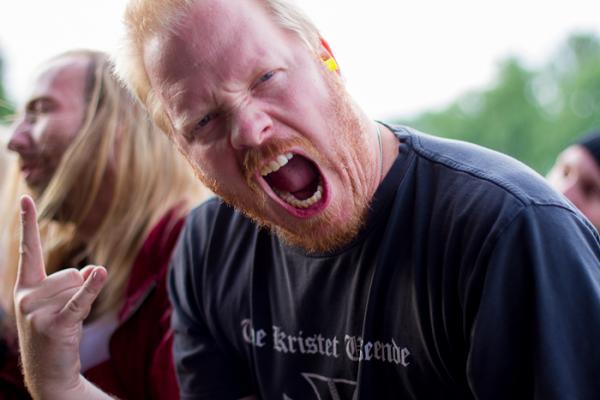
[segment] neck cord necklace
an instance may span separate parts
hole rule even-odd
[[[378,142],[379,147],[380,163],[380,178],[379,182],[380,184],[383,178],[383,149],[382,145],[381,132],[380,128],[379,123],[375,122],[376,129]]]

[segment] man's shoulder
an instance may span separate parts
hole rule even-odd
[[[205,291],[211,294],[225,288],[222,286],[228,282],[224,277],[231,276],[240,276],[242,269],[247,270],[244,266],[255,245],[259,231],[258,227],[250,220],[238,211],[225,203],[220,199],[215,197],[207,200],[189,212],[176,250],[172,259],[172,265],[173,283],[187,291]],[[212,286],[210,291],[204,287]],[[209,280],[211,285],[205,284]],[[232,262],[234,256],[236,262]]]
[[[216,196],[213,196],[203,202],[191,210],[187,218],[186,225],[200,229],[217,223],[222,224],[243,226],[247,225],[254,228],[257,226],[252,221],[237,210],[223,201],[223,200]]]
[[[420,243],[424,253],[430,258],[435,254],[457,254],[463,265],[475,265],[476,261],[486,259],[494,250],[503,249],[509,255],[512,248],[522,245],[555,254],[573,250],[593,259],[597,253],[598,236],[592,226],[569,202],[547,185],[543,177],[521,163],[503,154],[468,143],[438,138],[415,131],[409,128],[396,127],[396,133],[401,142],[401,149],[410,159],[407,169],[408,173],[397,191],[395,207],[392,211],[403,218],[396,218],[392,229],[399,232],[410,230],[412,239]],[[402,212],[401,208],[410,208],[410,213]]]
[[[234,242],[244,241],[250,243],[250,239],[255,237],[260,229],[254,222],[242,213],[226,203],[221,199],[215,196],[207,200],[198,206],[191,210],[185,223],[184,232],[184,240],[191,241],[197,245],[210,246],[217,243],[217,247],[223,247],[224,243],[228,243],[228,247],[234,245]]]
[[[472,185],[465,185],[464,190],[470,191],[475,186],[481,188],[481,192],[491,192],[504,197],[512,197],[514,201],[524,206],[535,205],[550,205],[568,208],[573,208],[563,198],[548,185],[542,176],[521,162],[505,154],[474,144],[462,141],[442,138],[423,133],[411,128],[400,126],[394,126],[394,131],[401,141],[411,148],[419,162],[437,170],[439,178],[443,181],[461,176],[463,182],[468,182]],[[469,193],[475,196],[476,192]]]

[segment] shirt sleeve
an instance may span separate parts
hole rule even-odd
[[[177,377],[180,389],[181,400],[196,399],[237,399],[252,395],[254,391],[247,368],[242,364],[234,351],[226,346],[213,335],[210,328],[211,322],[206,320],[202,305],[202,296],[211,288],[203,286],[201,246],[193,214],[186,223],[173,257],[169,274],[169,291],[173,307],[171,323],[174,334],[173,352]]]
[[[467,373],[470,387],[477,399],[538,399],[548,400],[569,399],[590,400],[600,398],[600,381],[598,377],[600,356],[600,247],[597,233],[583,217],[570,210],[556,206],[531,206],[523,209],[500,234],[487,264],[481,288],[472,290],[481,290],[479,307],[471,324],[470,349],[467,364]]]

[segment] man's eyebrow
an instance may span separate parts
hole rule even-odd
[[[172,122],[176,132],[186,132],[192,126],[196,119],[191,112],[185,112],[187,113],[180,114],[175,117]]]
[[[180,132],[188,128],[192,123],[195,118],[195,113],[191,111],[182,111],[178,104],[182,102],[181,98],[185,95],[185,89],[176,87],[177,85],[171,82],[164,82],[159,87],[159,93],[168,93],[169,102],[175,103],[175,107],[170,109],[176,115],[169,115],[170,113],[166,110],[172,125],[176,132]],[[166,102],[164,98],[161,101]]]
[[[25,110],[31,110],[37,103],[44,102],[51,102],[52,100],[50,97],[46,96],[39,96],[29,99],[25,104]]]
[[[176,88],[170,87],[169,100],[175,104],[175,106],[172,110],[176,114],[170,117],[172,125],[176,132],[186,132],[207,114],[208,114],[218,107],[216,103],[216,99],[213,99],[215,103],[211,101],[207,103],[203,102],[199,104],[193,104],[189,107],[180,107],[180,104],[186,103],[186,100],[182,98],[188,94],[185,88]]]

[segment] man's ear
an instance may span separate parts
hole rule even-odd
[[[340,76],[341,72],[338,64],[329,45],[325,39],[321,37],[320,39],[321,47],[321,53],[320,55],[321,59],[325,65],[330,71],[335,72]]]

